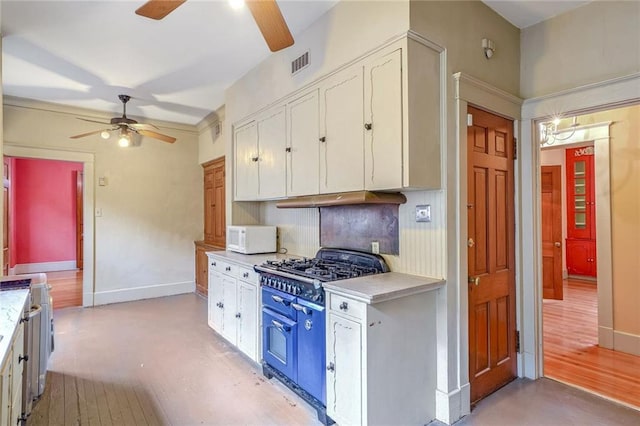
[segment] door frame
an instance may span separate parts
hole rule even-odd
[[[540,169],[540,147],[537,129],[540,122],[547,120],[551,113],[574,114],[582,114],[637,104],[640,99],[640,72],[630,75],[583,86],[544,96],[526,100],[522,107],[523,125],[522,140],[524,146],[528,146],[528,150],[523,150],[523,167],[526,171],[522,176],[523,200],[527,200],[527,209],[522,211],[523,255],[532,260],[523,271],[523,280],[535,284],[525,289],[523,299],[525,332],[523,343],[525,354],[525,376],[534,379],[543,377],[542,291],[540,279],[541,273],[540,201],[539,189]],[[599,341],[602,346],[607,345],[607,340],[613,344],[612,275],[610,205],[608,190],[609,186],[609,174],[604,169],[609,159],[609,126],[606,125],[607,136],[592,137],[581,135],[578,143],[593,139],[596,153],[601,160],[596,159],[595,174],[606,173],[606,181],[596,184],[596,191],[608,198],[601,203],[597,203],[598,209],[596,213],[598,286],[598,329]]]
[[[453,74],[454,103],[456,144],[445,147],[445,156],[450,159],[446,166],[457,173],[448,173],[444,170],[446,182],[448,219],[455,223],[455,232],[448,232],[447,245],[452,248],[448,252],[448,281],[456,283],[457,325],[443,325],[449,329],[447,336],[455,336],[455,346],[448,342],[439,342],[438,346],[445,345],[455,348],[455,352],[451,351],[449,360],[457,360],[456,384],[449,378],[449,413],[452,418],[457,419],[470,412],[469,359],[468,304],[468,255],[467,241],[468,237],[467,200],[467,106],[471,105],[513,121],[513,136],[519,140],[522,99],[467,74],[460,72]],[[521,271],[522,266],[520,217],[522,209],[520,184],[521,162],[519,153],[514,165],[514,183],[515,243],[516,329],[521,330]],[[438,352],[438,393],[444,390],[440,367],[449,365]],[[517,354],[518,376],[522,375],[522,354]],[[455,385],[460,393],[457,401],[453,400]],[[456,418],[453,410],[456,405],[460,412]],[[449,375],[456,369],[449,368]],[[443,396],[437,395],[438,400]]]
[[[49,149],[18,146],[6,143],[4,143],[3,154],[10,157],[66,161],[70,161],[83,163],[84,180],[83,193],[84,242],[83,253],[83,282],[82,286],[83,292],[82,305],[85,307],[94,306],[94,219],[93,215],[94,209],[94,154],[83,152],[77,152]]]

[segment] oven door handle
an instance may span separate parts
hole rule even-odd
[[[283,304],[283,305],[288,307],[291,303],[290,301],[286,300],[279,296],[275,295],[271,295],[272,300],[276,301],[275,302]]]
[[[278,321],[274,320],[271,321],[276,328],[282,332],[289,332],[291,329],[291,327],[287,325],[285,325]]]
[[[291,305],[294,309],[298,311],[302,311],[305,315],[309,315],[313,312],[312,311],[310,308],[300,305],[301,304],[292,303]]]

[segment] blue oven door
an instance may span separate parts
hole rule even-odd
[[[296,322],[278,313],[267,307],[263,307],[263,360],[272,367],[278,370],[295,382],[297,379],[297,362],[295,353],[297,345],[297,333]]]
[[[325,361],[325,307],[299,298],[292,306],[297,312],[297,327],[298,331],[297,350],[298,357],[297,378],[298,385],[324,404],[326,406]]]

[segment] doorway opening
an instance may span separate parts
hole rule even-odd
[[[83,174],[84,166],[82,162],[14,157],[5,157],[5,227],[6,231],[5,258],[5,267],[9,274],[47,273],[47,282],[52,286],[51,293],[55,309],[83,305],[83,225],[84,183]]]
[[[588,175],[589,154],[593,155],[594,138],[597,145],[598,138],[590,137],[588,130],[583,138],[578,134],[569,141],[570,145],[560,144],[552,149],[543,149],[540,154],[541,195],[542,293],[543,364],[545,376],[640,409],[640,324],[637,308],[624,299],[638,300],[639,291],[631,278],[640,256],[633,245],[640,233],[640,223],[628,217],[630,211],[638,212],[640,207],[635,194],[640,188],[636,172],[639,148],[636,136],[640,130],[640,104],[611,110],[589,112],[577,116],[577,123],[587,127],[607,126],[606,151],[592,157],[595,162],[595,192],[589,195],[589,178],[578,177],[584,170]],[[561,170],[561,196],[554,198],[563,204],[554,210],[553,168]],[[603,199],[607,203],[604,216],[610,218],[609,233],[596,230],[596,223],[602,224],[595,211],[603,211]],[[599,266],[611,264],[601,283],[597,278]],[[557,222],[561,220],[561,232],[558,236]],[[601,255],[610,262],[597,262]],[[578,167],[573,167],[576,160],[584,162]]]

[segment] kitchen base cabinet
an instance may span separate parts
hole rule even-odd
[[[258,312],[259,307],[258,298],[258,274],[250,267],[220,259],[209,253],[209,287],[208,310],[208,324],[212,328],[253,360],[259,363],[258,342],[259,333]]]
[[[422,425],[429,423],[435,416],[436,366],[436,291],[430,291],[391,300],[370,304],[335,293],[327,291],[327,414],[339,424],[389,424]]]
[[[17,327],[11,347],[4,363],[0,368],[0,426],[17,425],[22,424],[22,389],[24,345],[24,326],[21,322]]]

